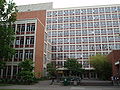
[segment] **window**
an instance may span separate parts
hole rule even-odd
[[[67,29],[71,26],[69,24],[64,24],[64,29]]]
[[[80,13],[80,9],[76,9],[75,12],[76,15],[79,15]]]
[[[110,7],[106,7],[105,10],[106,13],[110,13],[111,12]]]
[[[58,23],[62,23],[63,21],[63,17],[58,17]]]
[[[70,17],[70,22],[74,22],[75,21],[75,17],[71,16],[73,17]]]
[[[25,31],[30,32],[34,32],[35,30],[35,23],[28,23],[27,26],[27,30]]]
[[[83,45],[82,48],[83,46],[83,50],[88,50],[88,45]]]
[[[63,58],[63,53],[58,53],[58,60],[62,60]]]
[[[104,12],[104,8],[99,8],[99,12],[102,13]]]
[[[32,49],[30,50],[25,50],[25,54],[24,52],[25,56],[24,54],[24,59],[32,59],[33,61],[33,50]]]
[[[74,15],[74,10],[70,10],[69,13],[70,11],[70,15]]]
[[[64,17],[64,22],[68,22],[69,21],[69,17]]]
[[[101,34],[107,34],[105,29],[101,29]]]
[[[101,37],[102,42],[107,42],[107,38],[108,37],[105,36]]]
[[[64,13],[64,15],[68,15],[69,14],[68,10],[65,10]]]
[[[119,18],[118,17],[117,14],[112,14],[112,18],[115,19]]]
[[[52,60],[56,60],[57,57],[56,54],[52,54]]]
[[[53,16],[57,16],[57,11],[53,11]]]
[[[75,31],[70,31],[70,36],[75,36]]]
[[[119,26],[119,25],[118,21],[113,21],[113,26]]]
[[[81,51],[82,49],[81,45],[76,45],[76,49],[77,51]]]
[[[89,42],[94,42],[94,37],[89,37]]]
[[[108,45],[104,44],[102,44],[102,49],[104,50],[108,50]]]
[[[27,36],[26,39],[26,45],[34,45],[34,36]]]
[[[76,16],[75,18],[78,23],[80,20],[80,16]]]
[[[58,29],[60,29],[58,30],[63,29],[63,24],[58,24]]]
[[[20,36],[22,37],[16,37],[16,40],[15,45],[18,45],[16,46],[20,45],[24,45],[24,36]]]
[[[47,30],[51,30],[51,25],[47,25]]]
[[[87,13],[90,14],[92,13],[92,9],[87,9]]]
[[[81,43],[81,38],[76,38],[76,43]]]
[[[83,37],[82,39],[82,43],[83,42],[87,43],[88,42],[88,38],[87,37]]]
[[[95,42],[101,42],[101,38],[99,37],[95,37]]]
[[[52,12],[47,12],[47,16],[50,17],[52,16]]]
[[[106,22],[100,22],[100,26],[102,27],[106,27]]]
[[[17,29],[16,33],[19,34],[24,34],[25,30],[25,24],[17,24]]]
[[[114,41],[114,37],[113,36],[109,36],[108,39],[109,42],[113,41],[112,42]]]
[[[93,8],[93,13],[98,13],[98,8]]]
[[[57,23],[57,18],[52,18],[52,22],[54,23]]]
[[[65,51],[69,51],[69,46],[67,45],[65,45],[64,48]]]
[[[22,61],[23,57],[23,50],[16,50],[15,52],[14,61]]]
[[[81,34],[81,30],[77,30],[76,33],[77,36],[80,36]]]
[[[89,20],[93,20],[93,16],[92,15],[88,15],[87,18]]]
[[[52,46],[52,52],[53,52],[57,50],[56,47],[57,46]]]
[[[58,34],[59,37],[63,36],[63,31],[59,31]]]
[[[81,14],[86,14],[86,9],[81,9]]]
[[[81,23],[76,23],[76,29],[77,29],[81,28]]]
[[[103,13],[101,16],[100,14],[100,19],[103,20],[105,19],[105,15]]]
[[[111,21],[107,21],[107,26],[111,26],[112,28],[112,22]]]
[[[63,11],[58,11],[58,16],[62,16],[63,15]]]
[[[56,30],[57,28],[57,24],[53,24],[52,26],[52,30]]]
[[[63,51],[63,46],[57,46],[57,51],[59,52]]]
[[[75,27],[75,23],[70,23],[70,29],[74,29]]]
[[[111,14],[106,14],[106,19],[111,19]]]
[[[88,28],[92,28],[93,26],[93,22],[88,22]]]
[[[64,36],[69,36],[69,31],[64,31]]]
[[[100,30],[98,29],[96,29],[95,32],[96,36],[98,34],[100,34]]]
[[[70,38],[70,43],[75,43],[75,38]]]
[[[99,45],[96,45],[96,50],[101,50],[101,45],[97,44]]]
[[[119,34],[120,32],[119,28],[114,28],[114,34]]]
[[[70,50],[72,50],[70,51],[75,50],[75,45],[70,45]]]
[[[94,27],[99,27],[99,22],[94,22],[93,25],[94,23]]]
[[[109,34],[113,34],[113,30],[111,29],[107,29],[107,33]]]
[[[48,24],[51,23],[51,18],[47,18],[47,22]]]
[[[82,31],[82,35],[87,35],[87,30],[80,30]]]
[[[89,49],[90,51],[94,51],[95,50],[95,46],[93,45],[89,45]]]

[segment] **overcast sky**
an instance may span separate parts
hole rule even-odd
[[[16,4],[17,5],[24,5],[29,4],[42,3],[49,2],[53,2],[53,7],[55,8],[59,8],[72,7],[87,6],[95,5],[99,5],[114,4],[120,4],[120,0],[13,0]]]

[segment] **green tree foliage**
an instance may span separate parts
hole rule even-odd
[[[52,63],[48,63],[47,66],[47,71],[49,76],[51,77],[55,77],[57,72],[57,69],[54,63],[50,62]]]
[[[97,72],[100,79],[105,80],[110,78],[112,69],[111,66],[111,64],[108,59],[107,56],[103,55],[95,55],[97,56],[92,56],[91,59],[91,64],[95,69],[96,73]]]
[[[20,76],[23,81],[24,79],[24,83],[29,84],[33,82],[34,80],[34,73],[32,72],[34,68],[33,65],[33,61],[28,59],[28,60],[23,61],[18,64],[18,65],[21,69],[21,70],[18,74],[19,78]]]
[[[83,69],[82,68],[82,64],[79,64],[77,60],[78,59],[67,59],[65,63],[65,66],[63,66],[69,70],[71,75],[78,75],[83,74],[81,73],[85,70]]]
[[[13,45],[13,40],[15,39],[14,36],[14,32],[12,24],[15,22],[16,18],[16,11],[17,13],[16,7],[14,2],[13,4],[13,1],[6,2],[6,0],[0,0],[0,59],[1,59],[5,58],[3,59],[9,58],[14,54],[14,50],[15,49],[11,48],[12,43]]]

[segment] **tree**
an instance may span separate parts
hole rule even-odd
[[[18,64],[18,65],[21,69],[21,70],[18,74],[19,77],[21,77],[21,80],[24,80],[24,83],[29,84],[33,82],[34,80],[34,73],[32,72],[34,68],[33,65],[33,61],[28,59],[28,60],[23,61]]]
[[[8,1],[5,0],[0,0],[0,58],[1,60],[10,58],[14,53],[15,50],[10,46],[13,44],[13,40],[15,39],[14,34],[14,32],[12,24],[15,22],[16,18],[16,11],[17,13],[16,7],[14,2],[13,4],[13,1],[6,2]]]
[[[95,55],[97,56],[92,56],[90,60],[91,61],[91,65],[95,68],[95,70],[98,74],[99,78],[103,80],[109,79],[111,75],[112,67],[111,69],[111,64],[108,59],[107,56],[103,55]]]
[[[50,62],[52,63],[48,63],[47,66],[47,71],[49,76],[52,77],[56,77],[57,69],[54,63]]]
[[[85,70],[82,69],[82,64],[79,64],[77,60],[78,59],[67,59],[65,63],[65,66],[63,66],[69,70],[71,75],[78,75],[83,74],[81,73]]]

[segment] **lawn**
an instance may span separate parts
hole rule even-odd
[[[1,90],[33,90],[31,89],[0,89]]]

